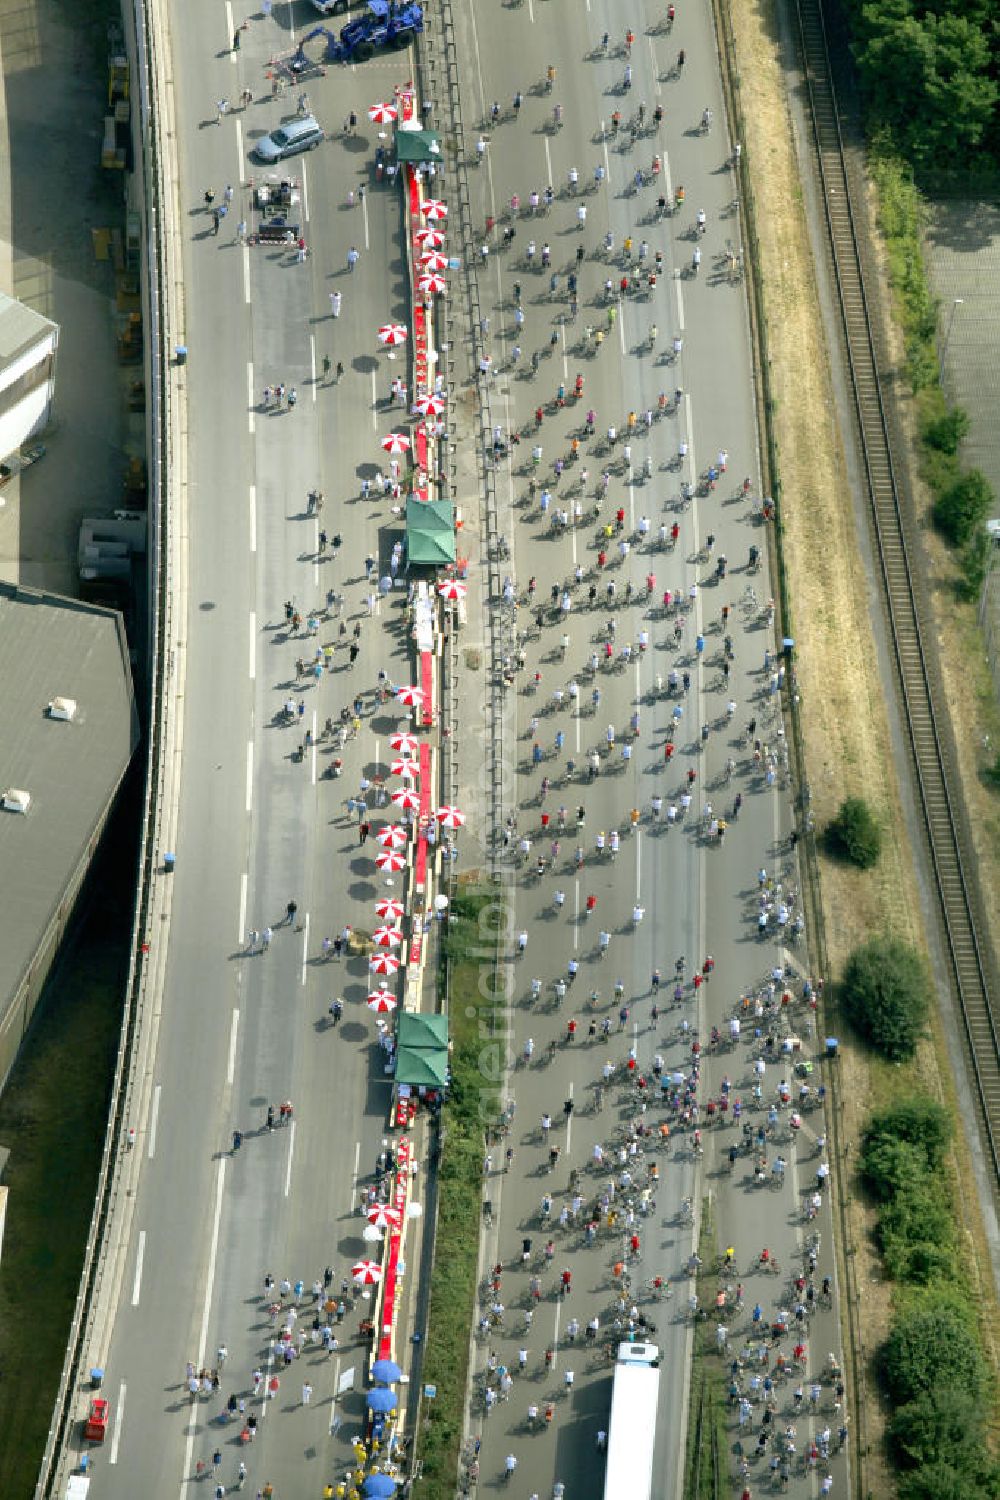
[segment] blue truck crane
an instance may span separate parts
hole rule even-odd
[[[305,60],[305,45],[318,36],[327,38],[325,61],[330,62],[360,62],[370,59],[379,48],[401,49],[409,46],[414,37],[423,31],[423,8],[414,0],[370,0],[366,13],[347,22],[338,37],[325,26],[317,26],[303,38],[298,50],[299,56]]]

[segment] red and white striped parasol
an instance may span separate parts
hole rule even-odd
[[[357,1285],[374,1285],[382,1278],[382,1269],[376,1262],[369,1260],[364,1260],[355,1264],[352,1268],[352,1277]]]
[[[397,455],[409,451],[411,444],[411,438],[404,432],[392,432],[381,440],[381,447],[390,454]]]
[[[446,219],[448,212],[448,208],[442,200],[428,199],[421,206],[421,210],[428,222],[436,222]]]
[[[439,250],[429,250],[421,254],[419,264],[422,272],[442,272],[448,268],[449,258]]]
[[[420,743],[417,737],[405,731],[401,731],[391,736],[389,741],[391,748],[405,755],[414,755],[418,752]]]
[[[391,123],[396,120],[398,113],[396,106],[387,102],[380,102],[375,104],[368,109],[368,118],[373,122],[379,124]]]
[[[367,1211],[367,1218],[369,1223],[380,1229],[399,1228],[402,1222],[402,1215],[401,1211],[387,1204],[379,1204]]]
[[[419,778],[419,767],[415,761],[407,758],[392,761],[390,765],[390,774],[401,776],[406,779],[415,780]]]
[[[425,272],[418,277],[417,288],[421,293],[440,294],[446,292],[447,284],[444,276],[437,272]]]
[[[403,933],[399,928],[388,925],[384,925],[375,929],[371,939],[377,947],[384,949],[390,949],[400,946],[403,941]]]
[[[445,402],[443,398],[437,395],[425,395],[417,400],[414,404],[414,410],[424,416],[439,416],[445,411]]]
[[[399,345],[406,341],[408,334],[406,324],[394,323],[381,326],[378,331],[378,340],[385,345]]]
[[[378,869],[387,873],[398,873],[404,869],[407,860],[400,852],[386,848],[376,856],[375,863]]]
[[[398,1003],[396,997],[387,990],[378,990],[368,995],[367,1002],[368,1007],[377,1013],[388,1013],[395,1009]]]
[[[396,695],[399,701],[407,706],[419,706],[423,699],[423,692],[420,687],[412,685],[402,685],[396,689]]]
[[[390,975],[396,973],[400,967],[401,961],[397,955],[387,952],[380,952],[371,956],[369,965],[372,972],[380,974]]]
[[[438,821],[443,827],[454,829],[465,825],[466,817],[456,806],[443,806],[437,810],[435,815]]]
[[[391,794],[391,800],[397,806],[407,810],[416,810],[420,804],[420,795],[410,787],[405,786],[394,790]]]
[[[402,849],[408,841],[408,831],[400,824],[387,824],[376,831],[376,840],[382,848],[396,850]]]
[[[445,600],[456,601],[464,597],[467,592],[467,584],[457,579],[450,578],[440,581],[437,587],[439,595]]]
[[[385,897],[376,902],[375,907],[376,914],[385,921],[398,921],[405,915],[405,907],[403,902],[393,897]]]
[[[418,245],[425,247],[439,248],[444,244],[445,235],[442,230],[431,227],[423,227],[416,231],[414,237]]]

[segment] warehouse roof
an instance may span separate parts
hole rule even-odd
[[[29,795],[26,813],[0,809],[0,1015],[4,1015],[80,865],[92,857],[91,843],[113,799],[139,738],[127,643],[122,617],[115,611],[31,589],[0,583],[0,799],[15,789]]]

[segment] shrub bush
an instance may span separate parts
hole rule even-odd
[[[896,939],[876,938],[855,949],[846,963],[841,990],[845,1010],[856,1029],[879,1053],[893,1061],[904,1060],[912,1056],[923,1030],[929,1008],[929,986],[921,959],[913,949]]]
[[[924,442],[937,451],[953,457],[957,454],[960,442],[968,433],[970,425],[968,414],[960,407],[954,406],[946,409],[943,413],[924,425],[922,435]]]
[[[926,1159],[920,1149],[909,1142],[880,1135],[863,1143],[860,1165],[863,1176],[874,1194],[883,1202],[889,1202],[916,1176],[920,1176],[926,1171]]]
[[[931,1463],[902,1476],[898,1486],[899,1500],[987,1500],[1000,1494],[997,1469],[984,1452],[966,1451],[967,1464],[961,1468],[942,1460]]]
[[[937,1296],[900,1315],[885,1346],[884,1367],[889,1392],[898,1407],[926,1398],[932,1400],[944,1389],[964,1390],[972,1401],[981,1402],[984,1388],[984,1363],[976,1342],[975,1328],[952,1301]]]
[[[992,504],[992,494],[988,483],[980,470],[972,469],[962,475],[940,493],[932,508],[933,522],[949,542],[960,547],[972,540],[983,526]]]
[[[953,1221],[950,1205],[937,1189],[933,1178],[928,1174],[922,1174],[904,1188],[884,1207],[879,1220],[877,1236],[888,1274],[896,1281],[925,1286],[937,1276],[947,1275],[956,1258]]]
[[[881,848],[881,830],[867,803],[861,798],[849,798],[842,803],[836,817],[828,826],[826,833],[827,848],[834,856],[844,859],[861,869],[867,870],[875,865],[879,857]]]
[[[932,1397],[924,1396],[899,1408],[893,1416],[890,1426],[890,1439],[901,1463],[907,1467],[942,1461],[962,1468],[968,1434],[982,1427],[984,1414],[981,1406],[965,1391],[942,1389]]]
[[[868,1154],[885,1142],[892,1144],[900,1143],[917,1148],[921,1154],[921,1165],[933,1171],[941,1165],[952,1136],[952,1120],[947,1111],[933,1099],[925,1096],[916,1096],[872,1117],[864,1133],[862,1149],[862,1170],[868,1175]]]

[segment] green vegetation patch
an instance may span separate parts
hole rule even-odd
[[[895,153],[889,132],[877,134],[870,153],[870,168],[878,193],[880,227],[885,238],[895,312],[904,332],[907,378],[916,398],[922,477],[932,496],[931,515],[935,527],[955,550],[961,570],[960,594],[973,598],[982,585],[985,563],[984,524],[993,507],[993,493],[982,471],[962,465],[958,448],[970,425],[966,412],[948,402],[941,385],[938,340],[939,306],[930,289],[924,264],[922,236],[928,213],[910,165]]]
[[[498,934],[505,931],[506,909],[495,892],[479,886],[462,890],[452,899],[442,961],[450,967],[450,1027],[453,1046],[451,1096],[443,1112],[438,1185],[438,1215],[423,1380],[437,1387],[435,1400],[423,1403],[418,1448],[427,1494],[451,1494],[455,1483],[463,1431],[471,1333],[475,1315],[485,1129],[499,1117],[507,1044],[507,1011],[503,996],[493,994]]]
[[[930,1006],[930,989],[927,973],[920,955],[905,943],[889,937],[877,937],[857,947],[848,958],[840,989],[844,1008],[855,1029],[876,1051],[891,1061],[901,1061],[912,1057],[924,1030]]]
[[[882,836],[880,827],[868,804],[861,798],[847,798],[841,805],[835,818],[827,827],[825,840],[828,851],[834,856],[865,870],[874,867],[880,857]]]

